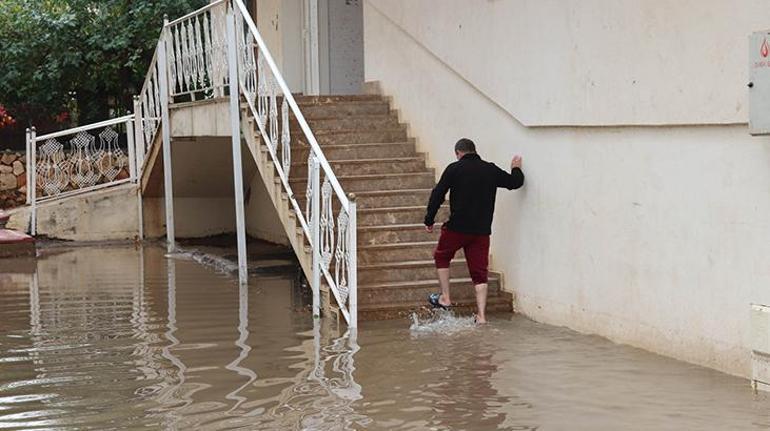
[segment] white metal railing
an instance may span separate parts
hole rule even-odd
[[[186,97],[191,101],[224,96],[224,89],[228,81],[228,66],[225,39],[225,24],[226,4],[225,0],[218,0],[189,14],[165,24],[165,35],[169,80],[169,93],[172,98],[179,99]]]
[[[313,273],[311,282],[314,292],[314,314],[318,313],[318,302],[321,276],[328,286],[349,326],[357,327],[357,286],[356,207],[354,195],[346,195],[300,109],[242,0],[233,0],[239,83],[240,89],[258,126],[262,139],[268,149],[279,177],[295,214],[313,251]],[[299,127],[308,153],[308,174],[304,210],[297,199],[289,183],[291,173],[292,117]]]
[[[145,81],[139,95],[134,97],[134,113],[136,117],[135,125],[136,153],[136,164],[139,169],[140,173],[143,171],[144,163],[146,156],[160,129],[161,123],[161,104],[159,74],[158,51],[156,47]]]
[[[35,128],[28,129],[26,139],[27,161],[27,203],[32,206],[31,231],[35,235],[35,208],[37,203],[133,181],[137,178],[134,132],[134,114],[119,118],[38,136]]]

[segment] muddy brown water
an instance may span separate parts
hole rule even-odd
[[[0,430],[161,429],[198,430],[344,430],[749,430],[770,428],[770,399],[751,393],[748,381],[567,330],[536,323],[521,317],[496,316],[489,327],[476,329],[468,319],[440,316],[430,322],[364,322],[357,336],[325,319],[318,325],[306,311],[307,293],[292,273],[253,276],[247,289],[239,286],[233,277],[186,258],[167,259],[160,247],[93,246],[55,249],[39,259],[35,270],[0,274]]]

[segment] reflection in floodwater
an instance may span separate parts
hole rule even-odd
[[[163,258],[162,249],[111,249],[103,250],[74,249],[62,251],[41,260],[36,273],[0,278],[0,370],[0,429],[92,427],[105,428],[121,424],[162,429],[221,428],[276,429],[306,423],[306,429],[339,429],[349,420],[350,404],[360,398],[360,387],[353,379],[353,358],[358,349],[354,333],[343,334],[293,310],[296,277],[292,275],[259,280],[259,295],[222,274],[215,274],[194,262]],[[13,309],[22,303],[21,292],[26,294],[24,310]],[[251,358],[255,344],[259,351]]]
[[[728,429],[770,429],[770,404],[764,395],[753,396],[746,381],[562,329],[538,324],[522,318],[498,318],[489,327],[477,328],[470,319],[443,313],[424,321],[366,322],[361,333],[343,332],[330,319],[314,320],[306,310],[308,296],[295,274],[251,278],[249,287],[238,284],[237,279],[188,259],[167,258],[160,247],[119,247],[58,249],[47,251],[32,274],[0,274],[0,429],[148,429],[341,430],[352,429],[401,430]]]

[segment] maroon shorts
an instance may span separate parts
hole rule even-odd
[[[478,235],[455,232],[442,227],[439,241],[434,253],[435,264],[437,268],[449,268],[451,261],[457,250],[463,248],[470,275],[474,284],[483,284],[488,282],[488,262],[490,239],[490,235]]]

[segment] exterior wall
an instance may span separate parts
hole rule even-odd
[[[472,85],[525,125],[587,125],[692,124],[744,122],[747,117],[746,89],[747,77],[747,37],[750,32],[768,27],[764,0],[657,0],[640,2],[635,0],[523,0],[472,2],[464,0],[385,1],[366,0],[371,9],[376,8]]]
[[[290,89],[295,92],[300,92],[304,91],[304,78],[305,70],[304,61],[303,32],[302,0],[282,0],[281,5],[280,27],[282,42],[282,56],[281,71],[286,82]]]
[[[757,2],[672,2],[668,1],[615,3],[534,1],[488,2],[366,0],[364,10],[366,77],[389,95],[438,174],[453,159],[452,144],[463,135],[475,140],[483,157],[506,168],[515,152],[523,155],[527,183],[520,192],[499,192],[492,246],[492,267],[504,273],[506,289],[515,292],[517,310],[539,321],[565,326],[742,376],[751,375],[749,302],[770,303],[770,242],[770,158],[770,139],[749,137],[746,124],[721,124],[745,122],[746,35],[762,26],[757,21],[762,14]],[[698,39],[700,63],[710,65],[701,74],[690,73],[685,60],[670,57],[694,38]],[[660,127],[528,127],[523,124],[543,125],[563,123],[609,125],[617,123],[668,124]],[[633,71],[615,44],[637,46],[647,54],[635,57]],[[566,50],[595,55],[572,63],[556,54]],[[636,70],[651,82],[632,92],[624,82],[637,77]],[[586,77],[598,72],[603,85],[594,87]],[[551,67],[563,70],[557,75],[536,76]],[[540,28],[556,33],[544,39]],[[705,124],[701,126],[682,126],[678,123]],[[564,25],[572,34],[561,34]]]
[[[302,36],[302,0],[261,0],[257,2],[256,21],[258,29],[281,71],[288,86],[295,92],[302,92],[304,87],[303,79],[304,71]]]
[[[258,174],[253,176],[248,187],[248,194],[245,211],[246,215],[246,229],[249,236],[282,245],[290,245],[290,243],[280,219],[262,179],[261,175]],[[251,158],[250,154],[246,151],[243,156]]]
[[[231,130],[229,110],[229,99],[224,97],[202,102],[195,102],[179,104],[172,106],[170,110],[171,134],[172,138],[199,137],[231,137]]]
[[[221,234],[234,233],[236,229],[234,201],[232,196],[220,198],[210,197],[174,197],[175,233],[177,238],[202,238]],[[166,236],[165,211],[165,205],[164,198],[150,197],[145,197],[143,201],[144,232],[146,238],[160,238]]]

